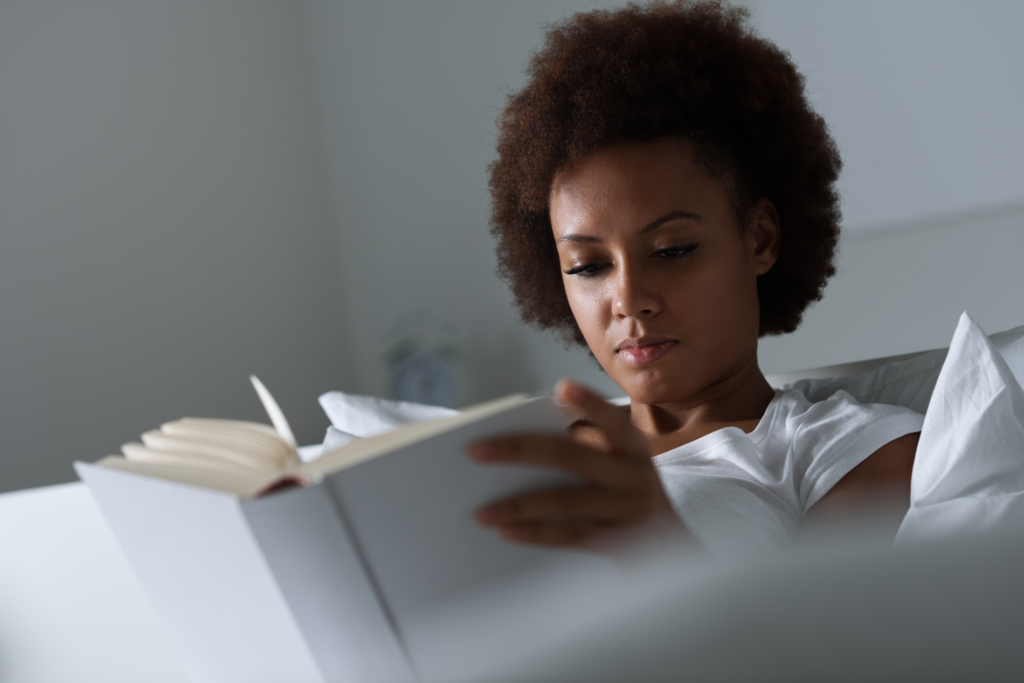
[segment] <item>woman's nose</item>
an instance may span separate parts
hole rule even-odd
[[[660,309],[660,298],[652,282],[641,273],[633,269],[624,269],[617,275],[613,303],[613,312],[617,318],[646,317],[655,315]]]

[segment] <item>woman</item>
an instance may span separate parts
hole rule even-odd
[[[511,97],[499,121],[498,158],[491,167],[492,231],[498,242],[499,267],[526,322],[561,333],[568,342],[584,345],[630,398],[628,411],[611,405],[576,383],[561,382],[556,396],[586,415],[569,437],[517,436],[474,444],[470,456],[479,461],[551,466],[578,474],[587,486],[534,493],[486,506],[477,519],[513,542],[576,547],[634,527],[663,527],[666,519],[721,558],[788,545],[806,528],[841,521],[868,509],[887,509],[892,534],[909,504],[909,481],[922,416],[900,407],[858,404],[845,392],[814,405],[797,392],[774,392],[757,366],[757,340],[764,335],[792,332],[833,273],[840,215],[834,184],[842,163],[822,119],[812,111],[803,94],[803,80],[785,53],[749,30],[745,10],[714,3],[678,2],[579,14],[551,28],[545,44],[530,62],[527,86]]]

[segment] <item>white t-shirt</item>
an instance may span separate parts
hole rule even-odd
[[[736,427],[724,428],[652,458],[667,492],[679,516],[717,559],[736,560],[753,554],[792,546],[798,537],[804,514],[848,472],[891,440],[921,430],[924,416],[904,407],[881,404],[861,404],[843,390],[823,401],[812,404],[799,390],[777,391],[757,427],[749,435]]]

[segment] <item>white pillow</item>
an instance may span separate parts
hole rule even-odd
[[[909,360],[890,363],[858,376],[837,378],[802,380],[785,386],[784,389],[799,389],[813,402],[825,400],[839,390],[845,390],[861,403],[882,403],[905,406],[920,413],[925,413],[949,349],[938,349]],[[1010,330],[992,335],[990,339],[993,346],[1001,355],[1019,384],[1024,385],[1024,325]]]
[[[408,423],[445,417],[459,413],[458,411],[444,407],[401,401],[395,401],[368,396],[332,391],[321,395],[318,400],[332,424],[327,430],[323,444],[300,449],[300,456],[303,461],[315,460],[321,454],[342,446],[354,439],[368,437],[391,430]]]
[[[389,431],[407,423],[458,415],[458,411],[444,407],[401,401],[395,401],[369,396],[350,394],[333,390],[322,395],[318,399],[321,406],[336,429],[356,437],[367,437]]]
[[[971,318],[963,313],[928,404],[911,480],[911,507],[899,530],[896,542],[901,543],[1024,526],[1024,390],[1003,357]]]

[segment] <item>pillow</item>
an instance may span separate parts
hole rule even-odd
[[[949,349],[937,349],[908,360],[889,363],[864,374],[850,377],[802,380],[786,385],[782,389],[800,389],[811,402],[824,401],[839,390],[845,390],[861,403],[883,403],[904,406],[921,413],[925,413]],[[1018,383],[1024,384],[1024,325],[990,337],[991,343],[1005,361]]]
[[[322,394],[318,400],[331,422],[334,428],[353,436],[363,438],[389,431],[407,423],[440,418],[458,414],[459,411],[449,408],[402,401],[394,401],[368,396],[350,394],[338,391]]]
[[[318,401],[332,423],[327,430],[323,444],[305,447],[299,450],[301,459],[308,462],[331,450],[342,446],[355,438],[363,438],[388,431],[407,423],[446,417],[460,412],[449,408],[402,401],[395,401],[337,391],[321,394]]]
[[[972,319],[963,313],[928,404],[911,478],[911,506],[897,534],[896,543],[902,543],[1024,526],[1024,390],[1004,358]]]

